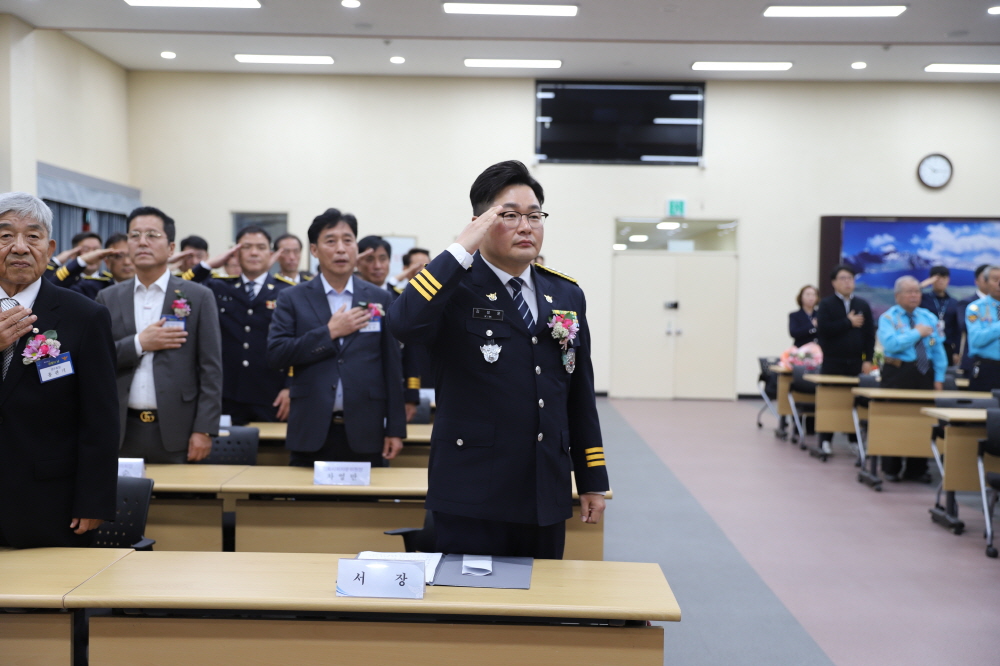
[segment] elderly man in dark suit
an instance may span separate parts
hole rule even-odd
[[[166,267],[174,248],[175,225],[170,217],[154,207],[141,207],[128,215],[129,252],[136,270],[136,277],[101,291],[96,299],[111,311],[118,366],[119,414],[123,431],[121,456],[143,458],[149,463],[180,463],[205,459],[211,451],[211,438],[218,432],[222,397],[221,335],[215,297],[206,287],[172,276]]]
[[[0,447],[0,547],[89,546],[89,531],[115,517],[118,434],[114,347],[108,311],[87,298],[42,279],[56,243],[51,238],[51,211],[44,203],[27,193],[0,194]]]
[[[311,467],[316,461],[359,461],[381,466],[399,453],[406,430],[399,345],[389,332],[385,321],[391,298],[387,292],[353,275],[358,256],[356,220],[332,208],[315,218],[308,231],[310,251],[319,261],[320,276],[280,293],[268,338],[268,363],[273,369],[295,366],[290,389],[291,402],[286,443],[291,452],[290,465]]]

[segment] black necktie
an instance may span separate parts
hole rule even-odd
[[[916,362],[918,370],[921,374],[926,374],[930,368],[930,362],[924,342],[924,338],[922,336],[917,342],[915,349],[917,358]],[[915,317],[912,312],[907,314],[907,315],[911,329],[915,327]]]
[[[534,324],[533,318],[530,310],[522,295],[522,291],[523,280],[518,277],[512,277],[508,283],[511,286],[513,294],[513,300],[529,331],[533,330]]]

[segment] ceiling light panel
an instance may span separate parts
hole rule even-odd
[[[520,16],[543,16],[572,17],[577,15],[578,7],[574,5],[539,5],[484,3],[457,3],[447,2],[443,4],[444,13],[456,14],[497,15]]]
[[[791,18],[860,18],[899,17],[906,9],[906,5],[889,5],[887,6],[769,6],[764,13],[764,17]]]
[[[334,64],[333,58],[329,56],[282,55],[237,54],[234,57],[239,62],[246,64],[289,64],[312,65],[330,65]]]
[[[512,59],[464,59],[465,67],[506,68],[541,68],[552,69],[559,68],[563,65],[561,60],[534,60]]]
[[[932,64],[925,67],[924,71],[931,73],[961,73],[984,74],[1000,74],[1000,64]]]
[[[261,8],[259,0],[125,0],[125,2],[131,6],[140,7],[160,7],[183,8],[223,8],[232,9]]]
[[[692,64],[692,69],[698,71],[788,71],[792,66],[792,62],[728,62],[706,61],[699,61]]]

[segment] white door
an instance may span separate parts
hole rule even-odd
[[[737,258],[735,254],[722,252],[680,253],[629,251],[614,255],[613,280],[612,367],[610,393],[612,397],[649,398],[735,399],[735,365]]]

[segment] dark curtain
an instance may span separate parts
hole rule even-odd
[[[96,231],[101,237],[105,241],[114,234],[119,233],[125,234],[127,231],[126,216],[122,214],[99,211],[92,211],[92,229]]]
[[[71,248],[72,244],[71,239],[83,230],[87,211],[83,208],[47,200],[45,202],[51,209],[53,213],[53,238],[57,241],[56,254]]]

